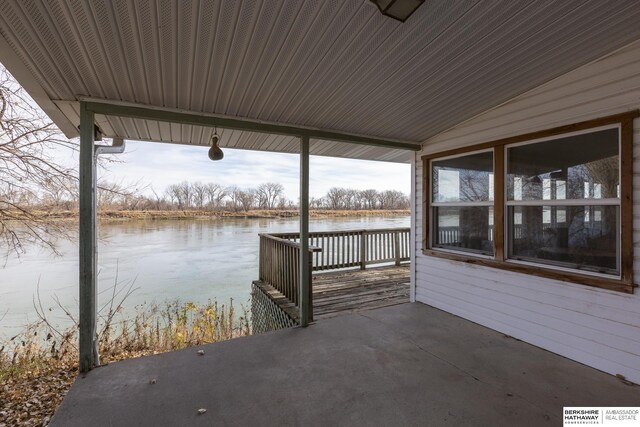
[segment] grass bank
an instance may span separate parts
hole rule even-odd
[[[101,220],[111,221],[124,220],[175,220],[198,219],[227,219],[286,218],[297,217],[300,213],[296,210],[260,210],[238,211],[214,211],[192,210],[170,210],[166,211],[146,210],[108,210],[100,209],[98,215]],[[309,215],[313,218],[342,218],[410,216],[410,210],[311,210]],[[59,211],[53,210],[37,212],[37,216],[48,219],[75,220],[78,215],[77,211]]]
[[[65,331],[59,331],[47,321],[42,312],[40,322],[29,326],[20,334],[0,344],[0,426],[40,426],[47,425],[78,373],[77,326]],[[100,315],[101,323],[98,334],[100,355],[102,364],[134,357],[155,354],[220,341],[251,334],[250,320],[245,309],[237,313],[232,301],[227,305],[221,305],[214,301],[204,304],[174,301],[163,304],[143,305],[137,306],[135,316],[124,318],[122,303],[108,305]]]

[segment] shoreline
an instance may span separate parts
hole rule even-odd
[[[226,211],[177,210],[166,211],[144,210],[131,210],[113,211],[107,210],[98,212],[98,220],[103,221],[156,220],[206,220],[229,219],[271,219],[292,218],[300,216],[298,210],[270,210]],[[338,210],[310,209],[310,218],[339,218],[410,216],[410,210]],[[38,216],[42,219],[65,221],[78,221],[78,211],[53,211],[51,212],[38,212]]]

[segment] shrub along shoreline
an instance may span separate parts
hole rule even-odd
[[[46,426],[59,406],[78,373],[77,326],[62,332],[56,329],[39,313],[41,320],[29,326],[19,335],[0,343],[0,427],[17,426]],[[252,335],[248,311],[243,307],[240,314],[236,313],[232,300],[228,305],[221,305],[214,301],[204,304],[177,301],[158,304],[136,306],[136,315],[124,318],[122,304],[127,295],[128,291],[122,300],[109,306],[100,317],[102,321],[98,332],[99,348],[102,364],[137,357],[181,349],[243,336]],[[69,316],[69,311],[60,307]]]
[[[291,218],[299,216],[299,211],[295,209],[281,210],[217,211],[193,210],[98,210],[98,216],[100,220],[174,220],[197,219],[250,219]],[[410,215],[410,210],[337,210],[311,209],[310,218],[346,218],[369,217],[383,217],[406,216]],[[37,216],[48,219],[65,220],[77,220],[79,212],[75,211],[51,210],[53,211],[39,211],[35,213]]]

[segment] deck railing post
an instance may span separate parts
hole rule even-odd
[[[96,284],[97,279],[96,260],[96,232],[97,228],[96,211],[96,175],[94,137],[94,113],[88,110],[85,103],[80,102],[80,144],[79,167],[79,369],[81,373],[87,372],[99,363],[96,334],[97,301]]]
[[[395,260],[395,264],[396,266],[400,266],[401,257],[400,244],[400,232],[395,230],[394,235],[394,242]]]
[[[299,273],[299,304],[300,326],[306,327],[311,320],[311,275],[309,245],[309,136],[302,136],[300,142],[300,214]]]
[[[366,269],[367,242],[367,235],[366,230],[362,230],[360,233],[360,269],[362,270]]]
[[[308,259],[308,273],[307,273],[309,293],[308,318],[309,322],[313,322],[313,281],[312,277],[313,271],[313,259],[309,250],[306,252],[309,254]]]

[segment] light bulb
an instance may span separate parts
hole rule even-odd
[[[223,151],[219,148],[218,144],[219,140],[219,136],[215,133],[212,137],[211,142],[211,147],[208,153],[209,158],[214,161],[222,160],[224,156],[224,155]]]

